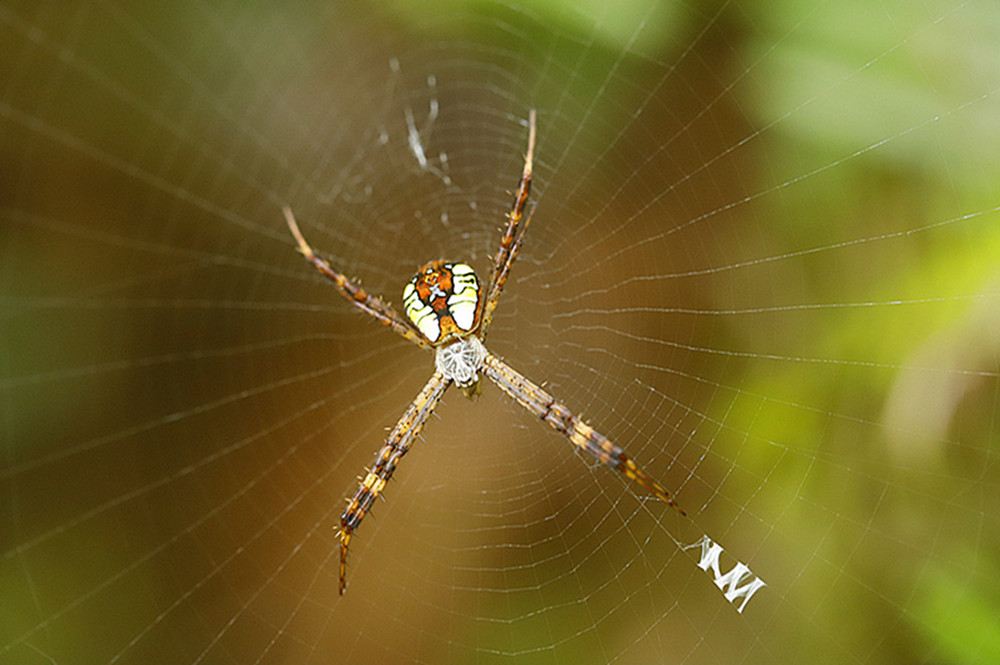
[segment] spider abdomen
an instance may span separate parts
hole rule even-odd
[[[462,263],[452,263],[440,260],[427,263],[404,288],[403,301],[405,313],[424,337],[433,345],[438,345],[473,332],[478,327],[481,311],[480,303],[481,293],[479,281],[472,267]]]

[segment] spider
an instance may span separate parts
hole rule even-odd
[[[409,320],[403,319],[390,305],[359,287],[315,254],[303,236],[289,207],[283,207],[284,216],[301,253],[320,273],[332,281],[340,293],[354,305],[417,346],[435,352],[435,371],[394,427],[342,514],[338,536],[340,546],[339,591],[342,595],[346,588],[346,563],[348,547],[353,534],[384,489],[403,457],[450,385],[454,383],[470,397],[480,393],[480,373],[487,377],[512,399],[604,464],[617,470],[681,513],[685,514],[666,489],[643,472],[622,449],[580,419],[547,392],[487,350],[483,343],[498,301],[535,209],[533,205],[525,218],[524,211],[530,190],[535,139],[535,110],[529,114],[529,137],[522,175],[494,261],[485,300],[478,277],[468,264],[437,260],[425,264],[403,289],[403,308]]]

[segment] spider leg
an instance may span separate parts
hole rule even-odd
[[[362,288],[354,284],[344,275],[336,270],[326,261],[316,256],[299,229],[290,208],[286,206],[283,211],[288,226],[298,245],[299,250],[318,271],[333,282],[339,292],[354,305],[403,337],[423,348],[430,349],[431,345],[413,330],[406,321],[390,306],[377,297],[371,295]]]
[[[682,515],[686,515],[667,490],[643,472],[626,454],[623,450],[572,413],[567,407],[557,401],[545,390],[532,382],[501,360],[488,352],[485,358],[482,372],[504,392],[526,409],[533,413],[569,439],[571,443],[588,452],[600,462],[621,472],[660,499],[677,510]]]
[[[353,534],[393,474],[399,461],[419,434],[426,420],[434,410],[451,381],[436,371],[400,418],[376,456],[373,466],[364,477],[341,517],[341,526],[339,532],[340,547],[339,594],[344,594],[346,587],[346,561],[348,545]]]
[[[490,289],[485,301],[483,318],[480,328],[480,336],[484,338],[490,323],[493,312],[496,307],[513,262],[516,257],[525,231],[530,220],[533,208],[529,213],[523,226],[519,227],[530,190],[532,174],[536,129],[535,121],[536,114],[533,108],[529,114],[529,129],[528,148],[525,158],[524,168],[511,211],[507,215],[508,223],[495,258],[490,281]]]

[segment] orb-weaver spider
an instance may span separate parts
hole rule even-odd
[[[602,463],[620,471],[684,515],[668,491],[644,473],[619,447],[584,422],[537,384],[533,383],[487,350],[483,342],[502,291],[535,208],[523,216],[531,185],[535,132],[535,110],[529,114],[529,137],[523,172],[493,266],[485,300],[476,274],[469,265],[438,260],[424,265],[404,288],[403,302],[408,321],[382,300],[367,293],[315,254],[302,235],[289,207],[282,210],[301,253],[353,304],[416,345],[435,352],[435,372],[395,425],[342,515],[339,533],[340,547],[339,590],[342,595],[346,587],[345,573],[348,545],[353,534],[393,474],[400,459],[405,454],[449,386],[454,383],[470,396],[479,391],[479,373],[484,374],[509,396]]]

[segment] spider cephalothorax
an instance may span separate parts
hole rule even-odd
[[[529,140],[523,173],[494,262],[487,297],[483,298],[479,280],[470,265],[439,260],[426,264],[404,288],[404,309],[409,322],[383,301],[371,295],[315,255],[301,233],[289,208],[284,209],[285,218],[301,252],[322,274],[332,280],[339,291],[356,306],[419,347],[435,351],[435,372],[393,428],[341,517],[339,585],[340,594],[346,589],[346,562],[349,540],[394,472],[398,461],[407,451],[450,384],[456,383],[468,396],[478,392],[480,372],[515,401],[568,438],[577,447],[586,451],[601,463],[619,471],[683,514],[667,490],[648,476],[619,447],[581,420],[544,390],[488,351],[482,343],[532,214],[521,220],[530,189],[535,133],[535,111],[529,115]]]

